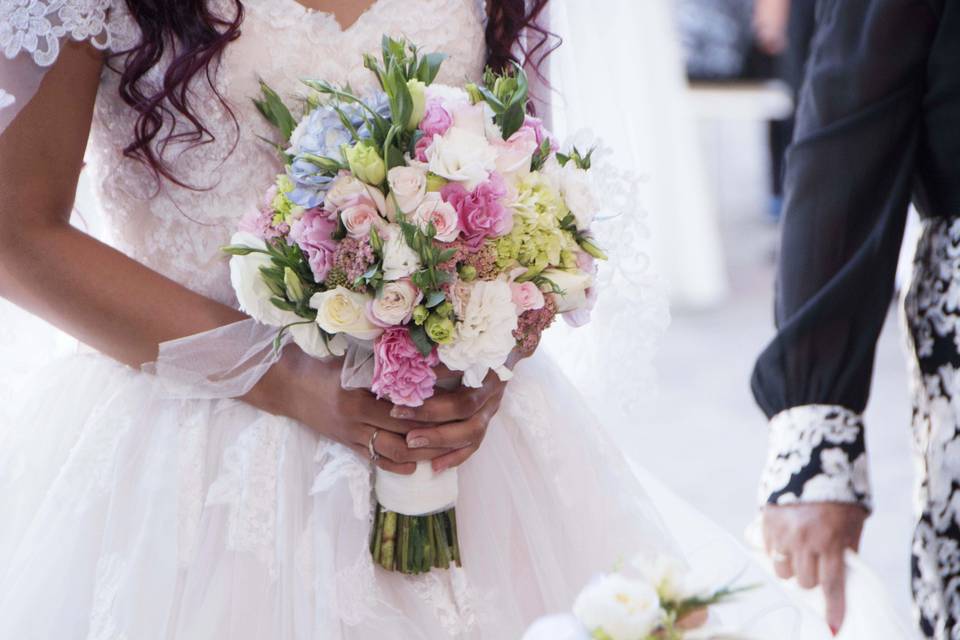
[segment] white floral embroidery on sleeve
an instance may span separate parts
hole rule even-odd
[[[0,109],[12,106],[15,102],[15,96],[4,90],[5,89],[0,88]]]
[[[769,452],[760,487],[760,501],[765,504],[785,504],[811,502],[837,502],[862,504],[867,509],[872,509],[862,416],[842,407],[826,405],[809,405],[788,409],[771,419]]]
[[[12,59],[22,52],[27,52],[38,66],[51,66],[60,53],[61,39],[68,36],[77,41],[90,40],[97,48],[105,49],[110,46],[110,33],[107,26],[107,12],[113,0],[0,0],[0,49],[8,59]]]

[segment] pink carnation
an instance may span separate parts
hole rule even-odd
[[[487,238],[503,236],[513,229],[513,219],[512,212],[500,202],[507,194],[507,187],[502,177],[496,173],[491,173],[488,181],[478,185],[473,192],[467,191],[462,185],[455,183],[448,184],[440,191],[443,199],[454,206],[458,214],[463,235],[468,247],[473,250],[478,249]]]
[[[334,264],[335,255],[337,250],[337,242],[333,239],[333,235],[336,230],[336,222],[328,212],[321,209],[312,209],[305,212],[302,218],[293,225],[290,231],[290,237],[301,249],[307,256],[312,271],[317,282],[323,282],[326,278]]]
[[[441,100],[434,98],[428,100],[426,107],[425,114],[419,126],[420,130],[424,133],[426,138],[432,140],[434,135],[444,135],[453,123],[453,118],[449,111],[444,107]]]
[[[396,405],[415,407],[421,406],[425,400],[433,395],[437,378],[433,368],[440,363],[435,350],[428,356],[423,356],[414,343],[407,329],[402,327],[387,328],[374,344],[375,366],[371,390],[380,398],[385,397]]]

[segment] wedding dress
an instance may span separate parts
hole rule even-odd
[[[296,422],[267,414],[235,400],[171,399],[156,377],[117,364],[98,353],[84,352],[55,360],[28,375],[25,361],[7,373],[0,403],[0,639],[240,640],[517,639],[536,616],[569,609],[577,593],[594,575],[637,553],[691,552],[696,567],[768,585],[722,613],[729,626],[757,638],[828,638],[826,625],[790,602],[739,547],[628,466],[560,372],[542,355],[520,364],[481,450],[461,468],[458,519],[464,567],[412,578],[375,569],[367,546],[371,523],[370,462]],[[215,77],[216,88],[231,104],[238,128],[203,83],[196,84],[194,104],[217,141],[206,146],[168,149],[175,171],[201,190],[156,183],[146,168],[122,155],[136,118],[118,97],[116,71],[104,71],[88,151],[95,189],[111,243],[139,262],[210,298],[235,305],[222,247],[279,168],[272,149],[257,137],[270,132],[250,101],[263,79],[285,96],[295,95],[304,76],[370,89],[373,79],[362,67],[361,53],[377,50],[382,33],[408,37],[426,48],[450,53],[439,80],[453,84],[481,74],[485,53],[483,4],[477,0],[379,0],[353,25],[343,28],[331,14],[308,10],[294,0],[246,0],[242,36],[228,47]],[[21,0],[0,5],[0,27],[7,11],[30,10],[35,38],[15,42],[0,28],[0,49],[21,45],[33,58],[58,46],[58,37],[93,38],[102,48],[121,50],[139,37],[122,0]],[[652,486],[670,519],[665,525],[643,489]],[[22,343],[26,334],[12,333],[7,338]]]

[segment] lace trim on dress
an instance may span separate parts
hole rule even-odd
[[[862,416],[843,407],[827,405],[806,405],[784,411],[772,418],[769,452],[760,487],[760,499],[762,503],[779,505],[809,502],[837,502],[862,504],[867,509],[872,509]]]
[[[5,0],[0,3],[0,48],[8,59],[12,59],[22,52],[29,54],[37,65],[46,67],[52,65],[59,55],[62,38],[69,37],[77,41],[89,40],[98,49],[110,49],[112,39],[107,16],[112,0]]]

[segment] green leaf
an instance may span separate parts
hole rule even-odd
[[[424,305],[429,309],[435,308],[441,304],[446,300],[445,294],[441,291],[432,291],[426,298]]]
[[[437,257],[436,263],[444,263],[452,259],[457,253],[456,249],[444,249]]]
[[[292,312],[296,312],[296,305],[292,304],[287,299],[276,296],[271,298],[271,303],[279,309]]]
[[[428,85],[432,84],[435,80],[439,72],[441,66],[448,56],[443,53],[432,53],[426,55],[421,59],[416,73],[416,78]]]
[[[388,171],[393,168],[405,166],[406,163],[403,152],[395,145],[392,144],[385,148],[385,162]]]
[[[253,253],[260,253],[267,254],[268,252],[264,250],[252,248],[240,245],[229,245],[221,248],[221,251],[234,256],[246,256]]]
[[[428,356],[432,353],[434,346],[423,326],[414,325],[410,327],[410,336],[415,345],[423,356]]]
[[[258,110],[269,122],[278,128],[283,136],[284,140],[289,140],[297,124],[291,113],[277,93],[264,82],[261,79],[260,86],[263,99],[259,100],[253,99]]]
[[[503,113],[500,124],[502,129],[504,141],[508,139],[522,127],[526,117],[525,108],[521,105],[512,105]]]

